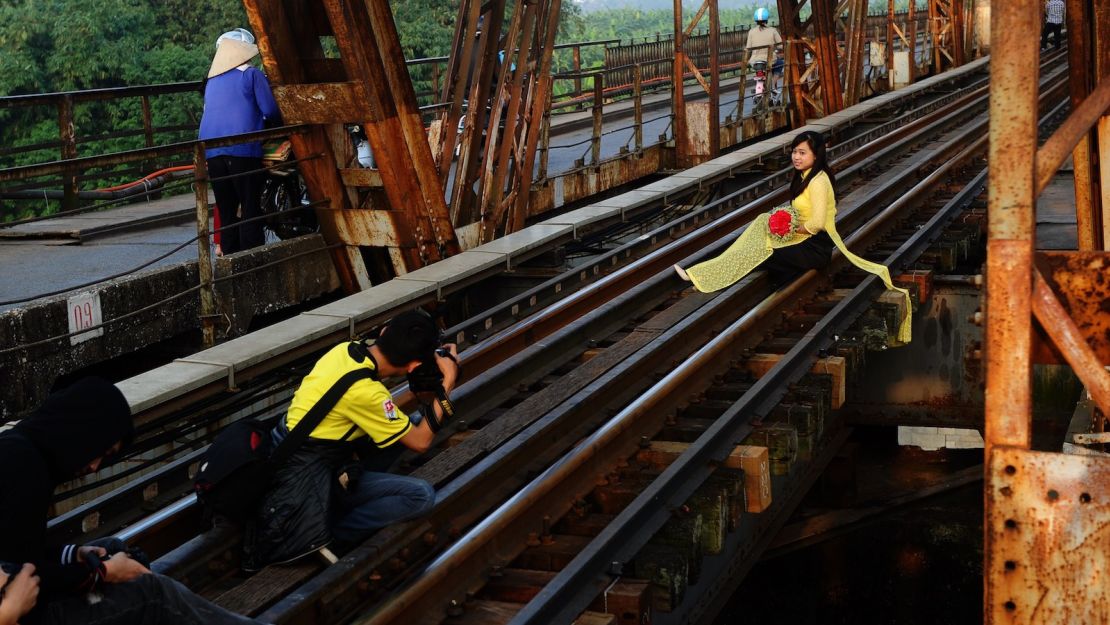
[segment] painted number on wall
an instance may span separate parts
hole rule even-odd
[[[103,335],[103,328],[99,327],[85,332],[79,331],[98,326],[102,323],[102,317],[99,296],[98,292],[80,294],[68,299],[70,341],[72,345]]]

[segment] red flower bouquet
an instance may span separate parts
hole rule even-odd
[[[769,213],[768,222],[768,232],[771,237],[781,242],[787,241],[791,239],[797,230],[797,213],[791,206],[785,205],[774,209]]]

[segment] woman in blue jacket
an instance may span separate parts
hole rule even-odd
[[[259,53],[253,35],[242,28],[222,34],[217,40],[217,49],[204,89],[204,108],[199,135],[201,140],[223,137],[261,130],[267,122],[274,124],[280,123],[280,114],[267,79],[262,72],[247,63]],[[262,219],[238,225],[240,221],[260,216],[262,149],[260,141],[206,149],[208,171],[219,214],[222,230],[220,239],[222,252],[228,254],[264,244]]]

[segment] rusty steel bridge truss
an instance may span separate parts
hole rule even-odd
[[[992,35],[989,218],[987,281],[985,564],[985,619],[990,624],[1105,622],[1110,611],[1105,590],[1110,561],[1110,458],[1096,450],[1085,455],[1034,449],[1032,367],[1038,363],[1062,361],[1070,365],[1087,389],[1093,407],[1089,437],[1105,430],[1105,415],[1110,414],[1110,326],[1106,305],[1110,300],[1107,216],[1110,200],[1110,0],[1067,0],[1071,109],[1069,117],[1039,149],[1037,126],[1037,65],[1041,1],[1016,0],[991,14]],[[1036,252],[1035,202],[1070,155],[1073,159],[1079,250],[1066,252]]]
[[[331,245],[342,281],[349,291],[359,290],[374,281],[413,270],[524,227],[526,220],[551,205],[551,186],[545,178],[547,151],[537,150],[550,130],[552,59],[561,0],[462,0],[446,71],[437,77],[440,91],[436,118],[426,130],[387,0],[243,0],[286,123],[305,125],[310,129],[290,137],[324,234]],[[866,0],[778,0],[787,62],[791,123],[796,126],[859,101],[863,90]],[[720,90],[720,28],[716,0],[704,0],[690,22],[676,0],[671,85],[693,78],[708,94],[709,102],[687,102],[683,89],[672,87],[674,143],[667,160],[677,167],[689,167],[721,153],[722,131],[718,113]],[[963,0],[928,0],[929,32],[933,38],[934,71],[962,63],[970,31],[965,27]],[[362,125],[375,158],[376,168],[359,168],[344,124]],[[708,66],[698,67],[683,45],[695,28],[708,21]],[[887,39],[897,32],[913,50],[917,27],[913,7],[904,26],[896,26],[893,10],[888,16]],[[592,74],[595,114],[606,96],[602,73]],[[748,67],[742,63],[741,83]]]

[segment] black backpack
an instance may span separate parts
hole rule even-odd
[[[292,455],[355,382],[362,379],[378,379],[376,371],[363,368],[343,374],[302,418],[279,445],[272,449],[270,432],[275,422],[243,419],[228,426],[216,436],[205,455],[195,478],[194,489],[199,500],[210,513],[218,514],[240,523],[253,516],[268,488],[275,471]]]

